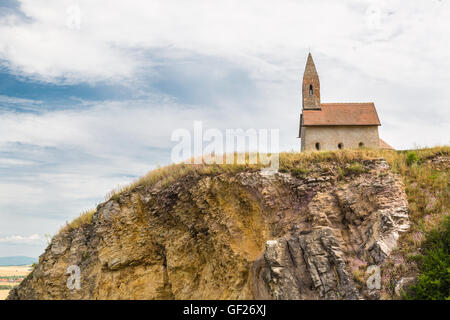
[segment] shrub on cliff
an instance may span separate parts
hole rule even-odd
[[[407,153],[406,160],[407,165],[409,166],[417,162],[418,161],[418,157],[416,152],[412,151],[411,151]]]
[[[450,235],[450,216],[445,216],[443,222],[436,228],[429,232],[423,245],[424,254],[417,256],[420,272],[416,284],[411,287],[409,293],[405,294],[405,299],[438,300],[450,300],[450,257],[449,253]]]

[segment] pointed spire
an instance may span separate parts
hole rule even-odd
[[[317,74],[317,72],[313,58],[311,53],[308,54],[307,62],[305,68],[305,74],[309,71],[315,74]]]

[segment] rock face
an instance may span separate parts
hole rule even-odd
[[[347,271],[339,241],[335,238],[333,229],[328,227],[316,227],[309,233],[286,239],[271,241],[266,242],[266,251],[264,256],[265,268],[262,280],[268,285],[269,296],[278,299],[359,299],[360,295],[353,282],[352,277]]]
[[[395,295],[398,297],[400,297],[403,291],[407,291],[410,286],[416,282],[416,278],[414,277],[403,277],[405,278],[401,278],[396,284],[394,290]]]
[[[353,172],[334,163],[320,163],[311,167],[308,176],[296,178],[289,173],[269,174],[251,170],[234,173],[200,174],[193,172],[168,185],[140,186],[98,206],[92,223],[71,231],[62,232],[54,237],[34,270],[18,287],[11,291],[8,299],[313,299],[377,299],[377,292],[367,289],[363,273],[370,264],[380,266],[396,245],[400,233],[406,231],[409,225],[407,200],[401,179],[393,174],[384,159],[361,161],[361,170]],[[70,266],[79,270],[79,287],[72,285],[75,274],[66,274]]]

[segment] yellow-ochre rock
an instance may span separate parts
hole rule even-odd
[[[313,165],[305,175],[292,175],[288,172],[268,174],[255,169],[236,172],[219,171],[206,174],[188,173],[166,185],[158,184],[137,186],[99,205],[90,224],[85,224],[75,229],[64,230],[54,237],[34,270],[18,287],[11,291],[8,299],[351,299],[378,298],[376,289],[369,290],[365,284],[355,283],[353,266],[356,259],[360,264],[381,266],[396,246],[399,235],[409,228],[408,205],[402,181],[389,167],[384,159],[360,160],[361,169],[343,176],[339,171],[338,164],[330,163],[327,170]],[[69,266],[79,271],[79,287],[74,279],[76,273],[67,273]]]

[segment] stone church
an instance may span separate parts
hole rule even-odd
[[[300,124],[299,137],[301,140],[301,151],[318,150],[331,150],[349,148],[359,148],[364,147],[393,149],[388,144],[379,138],[378,128],[381,124],[374,104],[373,102],[361,103],[321,103],[320,94],[320,86],[319,77],[312,57],[309,53],[303,78],[302,91],[302,113],[300,117]]]

